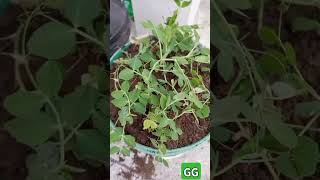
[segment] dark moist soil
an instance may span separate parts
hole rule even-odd
[[[199,125],[193,115],[185,114],[176,120],[176,124],[179,129],[180,127],[183,133],[180,137],[179,135],[179,140],[175,141],[171,140],[166,143],[167,149],[173,149],[186,146],[196,142],[203,138],[209,133],[210,129],[210,120],[207,118],[203,119],[199,119]],[[136,141],[141,144],[151,147],[153,147],[152,142],[151,144],[150,138],[154,138],[153,134],[143,129],[143,124],[145,117],[144,115],[136,114],[137,116],[133,118],[133,124],[126,126],[125,131],[126,133],[136,137]],[[120,109],[116,107],[110,102],[110,110],[112,121],[115,123],[118,117],[118,112]],[[128,56],[131,57],[135,56],[139,50],[139,45],[134,44],[129,47],[127,51]],[[209,88],[210,84],[210,74],[206,73],[199,74],[203,77],[206,86]],[[137,83],[142,80],[136,77],[132,79],[131,90]],[[110,83],[111,91],[115,90],[114,84],[114,80],[111,80]],[[159,73],[155,73],[155,77],[163,79],[163,75]],[[169,82],[175,76],[167,74],[168,80]],[[111,73],[113,73],[116,68],[116,64],[111,67]],[[156,47],[151,50],[155,55],[158,50]],[[186,72],[190,72],[190,69],[186,69],[185,68]],[[182,55],[186,52],[181,52]],[[171,54],[172,57],[175,54]]]
[[[27,146],[17,142],[4,128],[4,124],[13,117],[4,109],[3,104],[5,97],[15,92],[18,88],[15,80],[14,71],[14,62],[10,57],[1,55],[0,56],[0,118],[0,179],[17,180],[25,180],[28,173],[25,162],[27,156],[34,152]],[[81,83],[81,75],[88,72],[88,65],[100,65],[107,61],[107,58],[103,59],[98,56],[98,49],[97,49],[84,45],[80,47],[79,52],[74,52],[74,54],[66,57],[60,61],[64,66],[67,69],[76,61],[80,58],[83,58],[75,67],[65,74],[65,80],[60,94],[64,95],[73,91],[75,87],[79,86]],[[100,168],[91,166],[84,162],[79,161],[74,157],[72,153],[67,153],[66,158],[67,162],[77,167],[80,167],[86,169],[85,173],[74,174],[74,179],[79,180],[106,180],[108,175],[109,168],[101,167]],[[14,33],[19,25],[17,18],[23,10],[16,6],[11,6],[5,15],[0,17],[0,38],[5,37]],[[45,62],[42,58],[30,57],[30,67],[32,72],[36,72],[41,65],[41,64]],[[4,41],[0,41],[0,52],[13,52],[13,45],[12,41]],[[35,19],[31,25],[31,32],[42,24],[46,22],[46,20],[39,18],[40,19]],[[23,78],[29,88],[33,86],[24,78]],[[91,123],[83,125],[87,128],[92,127]],[[22,72],[22,77],[27,77],[26,74]]]
[[[299,69],[307,82],[320,94],[320,50],[320,34],[316,32],[292,32],[291,23],[294,18],[302,16],[320,20],[320,10],[312,7],[296,6],[290,6],[289,11],[284,14],[283,19],[283,24],[281,38],[283,42],[289,41],[294,47],[296,51]],[[245,11],[244,12],[249,18],[240,17],[239,15],[231,12],[226,13],[226,18],[230,23],[238,25],[241,33],[240,37],[249,32],[249,36],[244,40],[244,44],[248,47],[254,49],[263,50],[263,46],[257,35],[257,11],[253,10]],[[259,164],[244,164],[238,165],[216,179],[219,180],[271,180],[273,179],[263,162]],[[279,107],[280,107],[287,121],[287,122],[295,124],[304,125],[310,120],[298,118],[294,115],[294,108],[297,103],[312,100],[312,97],[307,95],[305,96],[300,96],[283,101],[279,101],[274,104]],[[233,149],[227,148],[216,143],[212,144],[220,154],[219,167],[224,167],[230,163],[233,155],[246,141],[246,140],[242,138],[235,142],[230,142],[226,144]],[[279,4],[275,1],[271,1],[265,5],[264,18],[264,24],[272,27],[277,30],[279,16],[280,16]],[[213,68],[213,76],[212,81],[214,85],[213,92],[217,97],[221,98],[226,96],[231,84],[224,82],[222,78],[218,75],[217,70]],[[319,179],[320,175],[319,170],[314,176],[304,179],[313,180]],[[311,133],[310,134],[318,143],[320,138],[319,134]],[[237,128],[232,124],[226,124],[225,126],[232,129]],[[314,127],[320,127],[320,122],[314,124]],[[282,176],[280,179],[288,179]]]

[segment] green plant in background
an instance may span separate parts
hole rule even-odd
[[[0,15],[3,15],[7,9],[10,4],[10,1],[8,0],[2,0],[0,3]]]
[[[153,146],[159,150],[156,159],[168,166],[167,161],[162,157],[166,155],[167,148],[165,143],[170,140],[178,140],[180,135],[184,132],[176,126],[176,120],[184,114],[189,114],[198,122],[209,116],[209,107],[210,93],[204,83],[204,80],[200,72],[208,72],[208,68],[205,65],[210,63],[210,54],[209,49],[200,47],[199,40],[199,36],[197,32],[198,26],[179,26],[176,22],[178,11],[175,11],[173,16],[168,18],[166,24],[155,25],[150,21],[143,23],[144,27],[151,30],[155,40],[151,37],[144,38],[137,43],[140,45],[138,54],[132,57],[129,56],[116,61],[116,69],[112,75],[115,88],[111,95],[114,99],[111,101],[114,106],[120,109],[118,113],[119,117],[116,121],[117,127],[110,133],[111,143],[123,141],[131,148],[135,146],[135,137],[125,134],[125,127],[133,122],[134,117],[138,115],[143,115],[143,129],[153,134],[156,138],[149,138]],[[125,146],[117,146],[115,145],[111,147],[111,153],[122,153],[129,156],[129,149]],[[134,79],[141,80],[133,87],[130,82]],[[156,54],[151,53],[154,48],[159,49]],[[156,73],[161,73],[161,78],[155,76]],[[174,78],[169,78],[169,74],[173,74]],[[170,55],[174,52],[174,56]]]
[[[299,61],[294,48],[289,42],[282,42],[281,38],[282,24],[282,16],[291,4],[319,6],[319,1],[281,1],[281,16],[279,20],[279,28],[275,30],[264,25],[263,18],[264,6],[267,1],[259,0],[242,0],[238,1],[228,0],[211,1],[213,7],[211,16],[212,28],[211,42],[218,50],[213,65],[217,67],[218,74],[231,86],[226,96],[220,99],[214,99],[213,110],[214,117],[212,133],[214,141],[223,144],[229,141],[236,133],[223,126],[228,123],[234,123],[238,126],[241,136],[247,139],[246,143],[242,145],[241,149],[234,153],[232,162],[224,167],[219,167],[219,151],[213,149],[212,156],[213,166],[212,177],[220,176],[238,164],[247,163],[264,163],[272,175],[274,179],[280,179],[279,173],[293,179],[298,179],[313,175],[316,171],[319,160],[319,145],[312,136],[306,135],[320,115],[319,106],[319,95],[304,79],[298,68]],[[239,27],[228,22],[224,16],[224,12],[231,11],[246,18],[244,10],[256,9],[258,13],[257,33],[263,45],[264,50],[248,49],[243,42],[244,37],[239,37]],[[314,100],[295,104],[295,116],[310,119],[305,126],[301,126],[287,123],[281,109],[273,104],[277,102],[299,96],[311,95]],[[297,31],[319,31],[319,21],[301,17],[292,20],[292,30]],[[300,132],[294,129],[301,129]]]
[[[28,145],[34,152],[27,157],[26,164],[28,171],[28,180],[35,179],[72,179],[71,173],[85,172],[83,168],[70,166],[65,154],[71,152],[80,160],[84,160],[94,166],[101,166],[106,162],[107,143],[106,139],[107,133],[106,121],[107,117],[107,92],[105,63],[99,65],[89,65],[88,73],[83,75],[82,82],[73,92],[66,94],[60,93],[65,78],[82,59],[81,57],[69,67],[65,67],[62,62],[67,55],[78,52],[83,43],[99,52],[101,57],[105,56],[106,43],[106,12],[99,0],[52,1],[48,0],[42,2],[33,9],[27,10],[25,15],[26,19],[22,21],[17,33],[14,52],[1,53],[12,57],[15,61],[15,73],[19,89],[5,99],[4,106],[15,118],[6,123],[5,127],[18,142]],[[30,65],[32,55],[42,57],[45,61],[35,75],[31,72]],[[32,21],[41,17],[47,21],[34,31],[30,32]],[[52,16],[47,8],[53,8],[58,11],[65,17],[66,21],[61,21]],[[25,83],[25,78],[21,77],[21,69],[25,69],[27,76],[32,85]],[[92,124],[92,126],[84,125],[85,124]]]

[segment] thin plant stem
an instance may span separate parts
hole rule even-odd
[[[225,173],[231,169],[236,165],[240,163],[240,162],[239,160],[235,160],[233,161],[228,165],[226,166],[222,169],[218,171],[211,175],[212,177],[216,177],[221,175]]]
[[[304,135],[307,130],[308,132],[308,130],[320,116],[320,113],[319,113],[315,115],[307,124],[302,130],[299,134],[299,136],[303,136]]]
[[[93,42],[98,45],[104,49],[106,49],[106,48],[105,44],[97,39],[82,31],[77,28],[71,28],[71,32],[72,31],[89,40]],[[40,13],[41,16],[45,17],[50,20],[57,23],[65,25],[67,25],[59,21],[54,18],[43,13]]]
[[[273,177],[274,180],[279,180],[279,178],[277,174],[274,170],[266,155],[266,153],[262,155],[262,157],[264,161],[263,160],[264,163],[267,167],[269,171]]]
[[[60,146],[60,160],[59,164],[55,170],[53,171],[57,171],[59,170],[64,166],[65,162],[64,163],[65,157],[65,149],[64,144],[65,140],[64,139],[64,131],[63,126],[61,120],[60,114],[54,104],[49,97],[42,92],[38,87],[36,80],[34,78],[29,66],[28,62],[24,63],[24,64],[27,74],[29,77],[34,87],[39,90],[41,95],[43,96],[45,100],[48,104],[52,110],[56,118],[56,119],[58,126]]]
[[[296,129],[304,129],[305,127],[306,126],[291,124],[287,124],[288,126]],[[310,128],[312,127],[308,128],[307,132],[308,131],[316,132],[320,133],[320,128]]]
[[[283,10],[281,7],[280,12],[279,22],[278,29],[278,35],[279,39],[281,39],[281,35],[282,25],[283,21],[282,23],[283,19]]]
[[[264,0],[260,0],[259,12],[258,17],[258,28],[257,26],[258,31],[258,33],[261,29],[263,25],[263,21],[264,7]]]
[[[40,5],[36,7],[31,13],[28,17],[25,23],[25,25],[23,31],[21,43],[22,47],[21,52],[22,50],[22,54],[23,56],[26,55],[26,47],[25,49],[26,42],[26,38],[28,29],[31,22],[33,18],[40,9],[41,7],[41,5]]]

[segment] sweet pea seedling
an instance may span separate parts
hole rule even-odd
[[[137,42],[139,49],[137,55],[124,57],[115,61],[115,69],[112,74],[112,77],[115,88],[111,93],[113,98],[112,103],[115,107],[119,108],[119,113],[125,110],[124,116],[119,115],[116,126],[123,129],[120,134],[113,130],[110,136],[117,136],[118,142],[124,139],[119,137],[125,136],[125,127],[133,123],[132,118],[138,115],[143,115],[143,130],[152,133],[155,137],[150,139],[154,147],[158,149],[157,160],[168,166],[167,162],[163,158],[166,154],[167,150],[166,143],[170,140],[176,141],[183,132],[180,128],[176,126],[176,120],[183,115],[187,114],[194,117],[196,123],[209,117],[210,92],[203,79],[201,67],[207,67],[210,63],[210,57],[209,50],[205,48],[201,48],[199,42],[199,36],[197,32],[198,27],[189,25],[179,26],[176,21],[179,11],[175,11],[172,17],[167,18],[167,23],[156,25],[150,21],[143,22],[143,26],[152,31],[153,35]],[[113,152],[121,152],[120,148],[112,147]],[[186,5],[186,2],[179,2],[182,7]],[[132,86],[133,80],[138,82]],[[173,76],[169,80],[169,75]]]

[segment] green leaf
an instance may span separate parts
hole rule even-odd
[[[177,62],[182,65],[185,65],[190,63],[184,58],[178,57],[176,57],[176,58]]]
[[[112,91],[111,96],[116,99],[121,98],[124,96],[124,92],[121,90],[114,90],[116,91]]]
[[[208,48],[202,48],[201,50],[201,54],[208,56],[210,56],[210,49]]]
[[[135,147],[136,144],[135,137],[134,137],[130,135],[125,135],[124,138],[125,143],[131,147]]]
[[[172,120],[167,118],[161,118],[159,121],[159,128],[163,128],[169,125]]]
[[[122,132],[120,132],[113,130],[115,131],[110,132],[110,144],[112,144],[112,143],[120,141],[122,137]]]
[[[255,137],[254,137],[250,139],[244,144],[242,145],[241,149],[236,152],[233,157],[233,159],[244,158],[251,155],[251,154],[260,153],[261,153],[262,149],[259,145],[258,143],[258,139],[256,135]]]
[[[233,61],[232,55],[223,51],[223,52],[220,53],[217,58],[217,68],[218,72],[225,81],[229,81],[230,80],[234,77],[235,71]]]
[[[179,128],[177,128],[176,131],[178,135],[182,135],[183,133],[181,129]]]
[[[137,57],[135,57],[131,60],[129,62],[130,67],[134,70],[135,70],[139,69],[142,65],[142,63],[140,59],[136,56]]]
[[[127,105],[128,101],[129,100],[125,97],[120,97],[122,98],[114,99],[110,102],[115,106],[119,108],[121,108]]]
[[[160,152],[160,153],[165,155],[167,153],[167,149],[165,145],[163,144],[159,144],[158,148]]]
[[[63,81],[63,75],[59,63],[54,61],[46,61],[41,67],[36,76],[39,87],[44,93],[50,97],[57,95],[62,85]]]
[[[141,114],[145,114],[146,110],[146,106],[140,103],[135,103],[134,107],[133,108],[135,112],[137,112]]]
[[[145,62],[149,62],[154,59],[153,54],[149,51],[147,51],[145,52],[140,55],[139,56],[140,59]]]
[[[209,56],[197,56],[194,60],[199,63],[201,63],[210,64],[210,60]]]
[[[53,172],[52,169],[56,168],[59,164],[59,150],[56,144],[52,143],[53,142],[48,142],[37,147],[36,149],[36,153],[34,154],[29,155],[26,159],[26,165],[28,169],[28,175],[27,180],[44,180],[42,179],[51,180],[67,180],[62,175],[57,172]]]
[[[263,114],[263,119],[265,122],[268,129],[272,135],[274,137],[283,145],[284,145],[289,148],[293,148],[297,145],[298,139],[294,131],[290,128],[284,123],[282,122],[281,115],[278,113],[268,113],[270,112]]]
[[[126,68],[122,70],[121,71],[119,74],[119,78],[123,80],[128,80],[126,81],[131,80],[134,76],[134,72],[130,69]]]
[[[210,111],[210,109],[208,105],[204,105],[202,109],[198,109],[196,112],[196,115],[200,118],[205,118],[209,117]]]
[[[80,158],[81,159],[85,159],[94,160],[98,162],[101,162],[106,160],[107,156],[107,149],[109,148],[107,144],[106,137],[101,134],[98,130],[90,129],[81,129],[76,133],[76,137],[75,146],[74,144],[73,150]]]
[[[298,17],[294,19],[292,23],[292,27],[294,31],[316,31],[320,29],[320,23],[318,21],[304,17]]]
[[[6,123],[5,127],[11,135],[17,139],[17,141],[30,146],[33,146],[41,144],[48,140],[54,133],[57,129],[56,127],[57,125],[54,119],[46,114],[42,113],[35,113],[37,114],[27,116],[25,117],[21,117],[11,120],[10,121]]]
[[[139,102],[146,106],[147,106],[149,98],[149,95],[146,93],[141,93],[139,98]]]
[[[190,92],[188,97],[187,95],[187,99],[196,105],[196,107],[200,108],[201,110],[203,107],[203,105],[199,99],[198,96],[191,92]]]
[[[240,114],[241,110],[237,107],[241,107],[242,102],[239,96],[231,96],[218,100],[217,99],[213,105],[213,113],[217,121],[221,121],[229,119],[233,119],[237,117]]]
[[[98,130],[103,134],[106,134],[108,131],[108,127],[106,125],[106,121],[104,120],[108,118],[108,113],[104,113],[97,111],[95,111],[92,118],[93,122],[93,127]],[[99,107],[101,112],[101,110],[103,107],[103,111],[109,111],[106,98],[105,100],[104,98],[103,101],[99,102],[99,105],[97,106],[103,106],[101,107]]]
[[[142,23],[143,27],[149,29],[153,29],[155,27],[153,23],[149,20],[146,21]]]
[[[160,104],[161,108],[165,109],[164,108],[166,107],[167,101],[167,97],[163,95],[161,95],[160,100]]]
[[[169,26],[173,26],[171,25],[175,24],[178,14],[178,10],[176,10],[174,11],[172,16],[167,18],[166,24]]]
[[[309,102],[304,102],[296,104],[295,109],[295,114],[301,117],[307,118],[315,115],[320,112],[320,102],[318,101],[311,101]]]
[[[130,101],[134,103],[135,102],[139,99],[140,91],[136,89],[128,93],[128,98],[129,96]]]
[[[129,115],[129,111],[128,107],[124,107],[118,112],[119,118],[117,119],[119,119],[121,126],[125,127],[127,123],[131,124],[133,123],[133,119],[132,116]]]
[[[286,56],[289,62],[292,66],[296,66],[297,62],[296,55],[295,51],[292,45],[288,42],[287,42],[284,44]]]
[[[188,95],[184,92],[180,92],[172,97],[174,98],[172,99],[177,100],[182,100],[186,98],[187,96]]]
[[[157,128],[158,127],[157,123],[156,123],[153,121],[146,119],[145,121],[144,119],[143,128],[144,129],[152,129],[152,130]]]
[[[286,58],[281,52],[274,50],[268,50],[265,54],[258,58],[258,70],[262,71],[267,78],[270,74],[270,73],[278,75],[282,75],[282,74],[286,73]]]
[[[178,134],[176,133],[178,132],[172,131],[171,130],[170,135],[171,139],[175,141],[177,141],[179,138]]]
[[[42,107],[43,106],[45,101],[44,97],[36,92],[19,90],[15,93],[8,96],[6,98],[4,102],[4,106],[8,112],[18,117],[24,117],[32,114],[39,111]]]
[[[91,76],[95,81],[99,90],[104,92],[108,90],[107,81],[108,75],[104,67],[102,66],[94,65],[90,65],[88,69],[89,72]]]
[[[80,123],[84,121],[88,120],[92,113],[96,103],[98,102],[98,94],[97,90],[89,86],[80,86],[72,93],[67,95],[63,98],[59,104],[59,108],[61,113],[61,117],[62,121],[66,123],[69,128],[77,126]]]
[[[259,144],[260,146],[272,151],[281,152],[288,151],[288,148],[279,143],[279,141],[277,141],[274,137],[270,135],[268,135],[264,136],[260,141]]]
[[[290,85],[284,82],[275,82],[271,87],[271,88],[276,96],[279,98],[284,99],[290,98],[296,96],[298,93],[296,89]]]
[[[65,1],[64,7],[64,11],[65,17],[66,17],[72,22],[75,27],[79,27],[80,26],[84,27],[92,23],[95,18],[97,18],[102,10],[102,8],[99,0],[67,0],[69,1]]]
[[[112,146],[114,147],[111,147],[110,152],[111,156],[113,154],[119,153],[120,152],[120,148],[116,146]]]
[[[143,69],[142,73],[143,79],[146,84],[147,84],[151,83],[149,81],[149,75],[150,71],[146,69]]]
[[[76,43],[76,37],[74,32],[72,32],[72,29],[66,25],[60,23],[50,22],[45,24],[39,28],[32,34],[30,39],[28,42],[28,47],[31,53],[35,55],[39,56],[52,60],[59,59],[65,56],[70,53],[75,49]]]
[[[127,81],[123,81],[121,85],[121,89],[126,92],[128,92],[130,88],[130,83]]]
[[[301,178],[313,175],[316,172],[317,168],[318,159],[314,157],[319,157],[319,146],[315,141],[308,137],[304,136],[300,137],[299,137],[298,141],[298,145],[291,151],[291,154],[287,153],[284,153],[280,155],[276,162],[276,168],[282,173],[287,176],[295,179],[299,177],[300,178]]]
[[[192,3],[192,0],[187,0],[189,1],[185,0],[184,1],[183,3],[182,1],[181,7],[184,8],[188,6]]]
[[[292,152],[292,156],[294,160],[295,166],[300,176],[310,176],[314,174],[317,169],[317,165],[318,161],[315,157],[319,157],[319,145],[312,139],[308,137],[304,136],[298,138],[298,146],[294,148]]]
[[[212,128],[211,132],[212,132],[213,136],[212,134],[212,139],[213,139],[218,142],[223,143],[225,143],[230,140],[232,135],[232,131],[229,130],[223,127],[219,126]]]
[[[279,43],[279,39],[277,35],[273,29],[269,27],[262,27],[258,35],[259,35],[260,38],[264,44],[271,45],[275,45]]]
[[[150,102],[152,104],[156,106],[160,105],[159,104],[159,97],[155,95],[151,95]]]
[[[295,166],[294,165],[290,158],[290,157],[289,153],[282,153],[278,158],[275,164],[275,166],[280,172],[286,176],[290,177],[295,179],[295,178],[299,177],[298,173]]]
[[[121,149],[121,153],[125,155],[125,156],[129,156],[130,154],[130,150],[127,148],[124,147]]]

